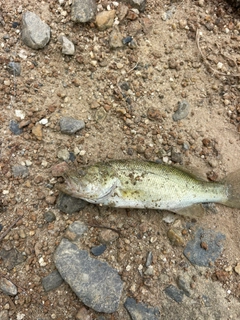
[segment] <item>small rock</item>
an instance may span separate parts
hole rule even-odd
[[[141,12],[143,12],[145,10],[146,4],[146,0],[129,0],[127,1],[131,6],[132,7],[137,9]]]
[[[37,124],[32,128],[32,132],[35,137],[39,140],[42,140],[43,136],[42,127],[42,125],[38,123],[39,124]]]
[[[88,310],[84,307],[82,307],[78,312],[75,317],[76,319],[77,320],[92,320],[92,316],[90,315]]]
[[[102,31],[107,29],[111,27],[112,27],[114,21],[116,10],[111,10],[107,11],[103,11],[97,14],[96,17],[96,24],[98,29]]]
[[[66,161],[69,160],[70,154],[68,150],[66,149],[60,149],[57,154],[57,157],[62,160]]]
[[[1,311],[0,312],[0,319],[3,320],[9,320],[9,314],[8,310],[3,310]]]
[[[53,177],[58,177],[63,176],[64,173],[69,170],[68,164],[66,162],[62,162],[58,164],[57,164],[53,166],[52,165],[51,172]]]
[[[81,199],[75,198],[63,193],[60,193],[57,200],[57,204],[56,205],[58,209],[67,214],[71,214],[75,212],[78,212],[84,208],[87,204],[87,202]]]
[[[149,267],[151,264],[153,259],[153,255],[151,251],[149,252],[148,253],[146,261],[146,267]]]
[[[235,267],[234,269],[236,273],[240,275],[240,263],[238,263]]]
[[[107,115],[107,113],[103,107],[101,107],[98,109],[97,110],[95,114],[95,120],[100,123],[104,121]]]
[[[23,13],[22,18],[22,39],[25,44],[26,45],[34,49],[39,49],[45,47],[48,42],[49,42],[50,38],[50,27],[44,22],[34,13],[32,12],[27,11]]]
[[[94,256],[98,256],[100,255],[106,250],[107,246],[105,244],[101,244],[101,245],[93,247],[92,249],[91,247],[91,252]]]
[[[9,270],[12,270],[16,265],[20,264],[26,260],[26,256],[25,256],[16,249],[14,248],[13,248],[9,250],[1,249],[0,252],[0,257],[3,261],[4,262],[4,266]]]
[[[46,222],[50,223],[56,220],[56,216],[55,215],[52,211],[48,211],[44,213],[44,218],[46,221]]]
[[[152,107],[150,107],[147,111],[147,116],[149,120],[162,120],[162,116],[160,110],[156,108]]]
[[[89,21],[94,18],[97,8],[95,0],[73,0],[72,5],[71,17],[72,21],[77,22],[84,23]]]
[[[15,178],[17,177],[21,177],[24,178],[28,176],[29,172],[27,167],[23,165],[14,165],[12,168],[12,172]]]
[[[46,196],[45,200],[47,204],[53,205],[56,201],[56,197],[53,195],[48,195],[50,196]]]
[[[115,240],[119,238],[119,234],[118,233],[111,230],[105,229],[107,230],[102,230],[99,235],[99,240],[101,243],[105,243],[106,244],[114,242]]]
[[[9,128],[11,132],[15,135],[20,135],[23,131],[20,127],[19,129],[19,125],[18,122],[14,121],[16,120],[11,120],[9,124]]]
[[[79,249],[77,246],[66,239],[63,239],[57,249],[54,255],[54,261],[57,268],[61,275],[84,304],[98,312],[111,313],[116,311],[119,305],[123,287],[123,283],[116,270],[111,267],[106,263],[90,257],[87,251]]]
[[[149,307],[145,304],[141,303],[142,302],[137,303],[135,299],[128,297],[125,302],[124,305],[124,306],[127,310],[129,313],[132,320],[156,320],[160,319],[160,313],[158,309],[159,308],[155,308]]]
[[[154,274],[154,270],[153,266],[149,266],[144,273],[145,275],[150,276]]]
[[[183,276],[178,276],[177,281],[178,288],[183,291],[185,295],[189,297],[191,296],[190,285]]]
[[[183,299],[184,294],[183,291],[179,290],[178,288],[173,285],[169,285],[164,291],[170,298],[179,303],[181,303]]]
[[[14,296],[17,294],[17,287],[9,280],[5,278],[1,278],[0,281],[0,289],[3,293],[7,295]]]
[[[122,36],[122,35],[119,30],[117,26],[115,26],[109,37],[109,45],[111,49],[114,49],[123,47]]]
[[[62,133],[71,134],[73,134],[82,129],[86,126],[85,125],[84,121],[80,120],[77,120],[73,118],[69,117],[64,117],[60,119],[60,128]]]
[[[122,42],[124,45],[129,44],[132,40],[133,42],[133,38],[130,36],[128,36],[124,38],[123,37]]]
[[[45,291],[47,292],[53,290],[57,288],[63,283],[63,279],[57,270],[55,270],[43,278],[42,279],[42,285]]]
[[[174,121],[176,121],[186,118],[188,116],[190,108],[189,103],[187,101],[183,100],[183,101],[178,102],[178,108],[176,112],[174,113],[172,117]]]
[[[72,234],[72,239],[70,240],[74,241],[78,240],[84,233],[88,231],[88,227],[82,222],[80,221],[76,221],[70,225],[67,230],[67,232]]]
[[[167,235],[172,244],[172,245],[177,246],[183,246],[184,244],[184,240],[180,234],[179,235],[178,230],[172,228],[168,230]]]
[[[75,47],[73,43],[66,37],[65,36],[61,36],[60,40],[62,44],[62,53],[66,55],[74,55],[75,53]]]
[[[170,212],[168,213],[164,213],[163,219],[162,220],[167,223],[169,224],[174,222],[177,218],[176,214]]]
[[[8,70],[10,74],[11,74],[15,76],[20,76],[21,72],[21,67],[20,63],[13,62],[9,62],[8,66],[7,67]]]
[[[188,242],[184,250],[184,254],[191,263],[195,265],[208,267],[215,262],[215,261],[220,255],[223,249],[222,243],[225,239],[225,235],[219,232],[215,232],[212,230],[204,230],[201,228],[199,228],[196,233],[194,239]],[[207,250],[201,247],[201,242],[205,242],[207,245]]]

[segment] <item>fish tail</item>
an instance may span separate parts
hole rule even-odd
[[[228,192],[228,200],[223,204],[225,205],[233,208],[237,208],[240,209],[240,169],[236,171],[227,175],[225,179],[222,181],[226,184]]]

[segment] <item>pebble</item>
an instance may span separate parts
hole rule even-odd
[[[88,227],[82,222],[81,221],[77,221],[73,222],[68,228],[67,231],[73,234],[74,236],[74,241],[78,240],[78,239],[83,236],[82,235],[88,231]]]
[[[2,277],[0,280],[0,289],[3,293],[7,295],[14,296],[17,294],[17,288],[11,281],[7,279]]]
[[[7,67],[8,70],[10,74],[11,74],[15,76],[20,76],[21,72],[21,67],[20,63],[13,62],[9,62],[8,66]]]
[[[97,14],[96,17],[96,25],[98,29],[102,31],[107,29],[111,27],[112,27],[114,21],[116,10],[111,10],[107,11],[103,11]]]
[[[130,43],[133,39],[131,36],[128,36],[122,39],[122,43],[125,45]]]
[[[177,218],[176,214],[170,212],[168,213],[164,213],[164,216],[162,220],[167,223],[169,224],[174,222]]]
[[[57,157],[62,160],[66,161],[69,160],[70,154],[68,150],[66,149],[60,149],[57,154]]]
[[[9,250],[1,249],[0,252],[0,257],[3,261],[4,266],[9,270],[12,270],[16,265],[20,264],[26,260],[26,256],[19,252],[17,249],[13,248]]]
[[[153,266],[149,266],[144,273],[145,275],[150,276],[154,274],[154,267]]]
[[[27,167],[23,165],[14,165],[12,168],[12,172],[14,177],[17,178],[15,177],[20,177],[24,178],[28,176],[29,172]]]
[[[93,19],[95,15],[97,8],[95,0],[73,0],[72,2],[71,17],[72,21],[77,22],[84,23],[89,21]]]
[[[22,40],[24,44],[32,48],[33,49],[38,49],[42,48],[46,46],[50,39],[50,28],[46,23],[41,20],[39,16],[32,12],[28,11],[27,11],[23,13],[22,18]],[[41,30],[41,32],[38,31]]]
[[[152,264],[153,256],[152,252],[151,251],[149,252],[148,253],[146,261],[146,267],[148,267]]]
[[[57,270],[54,270],[49,274],[43,278],[42,278],[41,282],[43,287],[46,292],[53,290],[57,288],[63,283],[63,279]]]
[[[64,173],[68,170],[69,170],[68,164],[66,162],[62,162],[58,164],[57,164],[53,166],[52,165],[51,172],[52,176],[54,177],[58,177],[63,176]]]
[[[177,285],[179,289],[183,291],[185,295],[189,297],[191,296],[190,285],[188,281],[182,276],[180,276],[182,275],[178,276],[177,281]]]
[[[145,304],[140,302],[138,304],[134,298],[132,298],[128,297],[125,302],[124,305],[130,315],[131,319],[134,320],[156,320],[160,319],[160,312],[158,308],[149,307]]]
[[[57,268],[62,277],[69,285],[82,302],[87,306],[98,312],[110,313],[114,312],[118,309],[123,287],[123,283],[117,271],[104,262],[91,258],[86,250],[80,250],[77,246],[66,239],[62,239],[54,255],[54,261]]]
[[[90,315],[88,310],[84,307],[82,307],[78,312],[75,317],[76,320],[92,320],[92,316]]]
[[[123,47],[122,36],[122,34],[120,32],[118,27],[116,26],[115,26],[109,37],[109,45],[111,49],[114,49]]]
[[[240,263],[238,263],[235,267],[234,269],[236,273],[240,275]]]
[[[62,133],[71,134],[73,134],[82,129],[85,127],[85,124],[83,120],[78,120],[71,117],[63,117],[62,119],[61,117],[59,124],[60,124],[60,128]]]
[[[178,230],[172,228],[168,230],[167,235],[172,244],[172,245],[177,246],[182,246],[184,245],[184,241],[183,237],[179,234]]]
[[[146,4],[146,0],[127,0],[127,2],[132,6],[130,7],[138,9],[141,13],[142,12],[145,10]]]
[[[63,193],[60,193],[58,197],[56,207],[61,211],[67,214],[72,214],[81,210],[87,205],[87,202],[81,199],[75,198]]]
[[[184,250],[184,254],[186,257],[192,264],[200,266],[208,267],[215,262],[222,252],[223,248],[223,242],[226,236],[219,232],[216,232],[212,230],[205,230],[200,228],[196,231],[194,239],[188,242]],[[202,247],[200,243],[205,243],[207,246],[207,250]]]
[[[178,108],[176,112],[174,113],[172,117],[174,121],[178,121],[183,119],[187,117],[189,113],[190,109],[189,103],[187,101],[183,100],[184,101],[179,101],[178,104]]]
[[[98,256],[105,252],[105,251],[107,247],[105,244],[101,244],[101,245],[93,247],[92,249],[91,247],[91,252],[94,256]]]
[[[1,311],[0,312],[0,319],[3,320],[9,320],[9,314],[8,310],[3,310]]]
[[[108,244],[113,242],[119,238],[119,234],[118,233],[108,229],[104,229],[106,230],[102,230],[99,235],[99,241],[104,244]]]
[[[170,298],[179,303],[181,303],[183,299],[184,294],[183,291],[178,289],[177,287],[173,285],[169,285],[168,287],[164,289],[164,291]]]
[[[66,55],[74,55],[75,53],[75,47],[73,43],[65,36],[62,36],[61,35],[60,40],[62,44],[62,53]]]
[[[35,137],[39,140],[42,140],[43,136],[42,125],[38,123],[32,128],[32,132]]]
[[[10,131],[15,135],[19,135],[24,131],[20,128],[19,127],[18,121],[17,123],[15,120],[10,120],[9,127]]]
[[[48,211],[44,213],[44,218],[46,222],[50,223],[56,220],[56,218],[55,214],[51,211]]]

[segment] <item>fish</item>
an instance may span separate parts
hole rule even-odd
[[[240,169],[230,174],[224,179],[218,182],[213,182],[207,181],[194,174],[185,168],[176,166],[148,161],[134,160],[112,160],[104,162],[99,162],[95,164],[69,170],[64,175],[65,183],[61,190],[66,193],[74,197],[82,199],[90,203],[106,206],[118,208],[154,209],[171,211],[186,216],[200,215],[204,212],[203,204],[213,203],[217,203],[234,208],[240,208]]]

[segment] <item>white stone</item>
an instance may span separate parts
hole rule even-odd
[[[43,125],[46,125],[48,123],[48,119],[46,118],[44,118],[40,120],[39,123]]]
[[[15,113],[16,117],[20,118],[22,121],[25,117],[25,115],[24,111],[20,110],[15,110]]]
[[[62,36],[60,40],[61,40],[62,44],[62,53],[68,55],[74,55],[75,51],[75,47],[74,45],[67,37],[63,36]]]

